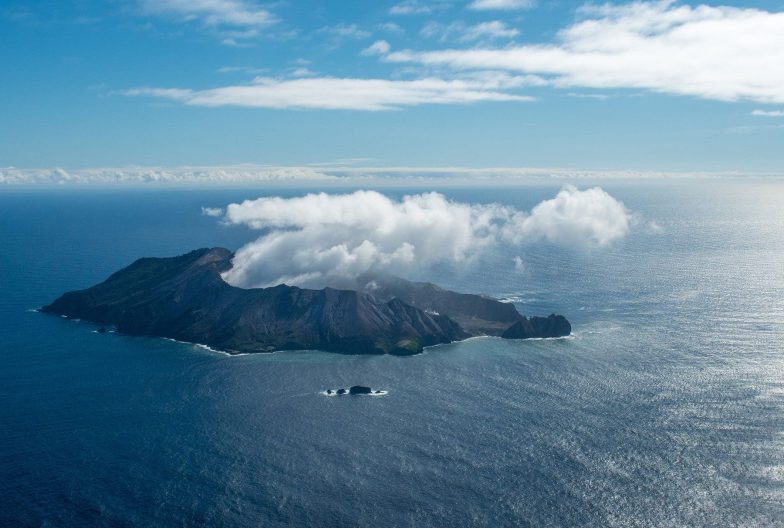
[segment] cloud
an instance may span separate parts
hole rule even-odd
[[[434,78],[411,80],[364,79],[323,77],[296,79],[277,79],[264,77],[257,78],[253,84],[228,86],[213,89],[201,90],[162,88],[139,88],[126,91],[127,96],[145,96],[168,99],[192,106],[216,107],[229,106],[281,109],[287,108],[379,111],[426,104],[466,104],[487,101],[531,101],[530,97],[505,93],[501,90],[520,85],[520,79],[508,78],[449,80]]]
[[[387,22],[379,24],[378,28],[384,31],[391,33],[403,33],[405,30],[399,25],[393,22]]]
[[[320,29],[319,32],[331,34],[336,37],[344,38],[357,39],[359,40],[367,38],[371,36],[370,32],[362,29],[355,24],[348,24],[342,23],[332,26],[327,26]]]
[[[215,217],[219,217],[223,215],[223,209],[221,208],[207,207],[201,207],[202,215],[206,216]]]
[[[526,216],[515,215],[510,223],[505,226],[505,237],[517,243],[543,239],[549,242],[565,245],[575,245],[587,242],[592,245],[606,246],[628,234],[633,218],[623,205],[601,188],[597,187],[582,191],[572,186],[566,186],[552,199],[543,201],[531,210],[530,214]]]
[[[139,0],[142,13],[148,15],[163,17],[183,23],[197,22],[220,39],[222,45],[234,47],[247,47],[251,45],[249,41],[260,36],[261,30],[278,22],[277,17],[268,10],[252,0]]]
[[[230,26],[248,28],[262,28],[274,23],[275,18],[272,13],[253,2],[242,0],[141,0],[141,7],[144,13],[172,17],[182,21],[200,21],[207,26]]]
[[[217,167],[142,167],[102,168],[67,170],[61,168],[47,169],[34,169],[0,168],[0,184],[39,184],[43,185],[62,184],[232,184],[240,183],[313,181],[326,182],[340,179],[336,176],[311,167],[271,167],[247,165]]]
[[[351,185],[367,186],[369,182],[406,185],[461,185],[466,183],[488,185],[507,185],[524,182],[566,182],[603,180],[678,179],[718,179],[754,176],[760,178],[782,178],[782,173],[716,172],[674,172],[619,170],[587,170],[555,168],[497,167],[488,168],[392,166],[385,167],[361,165],[362,162],[373,162],[372,158],[350,158],[301,166],[235,165],[231,166],[181,167],[141,167],[91,168],[72,170],[57,168],[30,168],[0,167],[0,185],[34,185],[73,184],[77,185],[152,184],[182,184],[186,185],[217,184],[227,185],[260,182],[283,182],[287,184],[299,182],[316,182],[320,184]]]
[[[426,24],[421,31],[422,36],[427,37],[436,37],[443,41],[453,37],[453,36],[462,41],[473,41],[481,39],[513,38],[519,35],[519,31],[506,25],[506,24],[500,21],[489,21],[480,23],[473,25],[467,25],[461,22],[456,22],[446,25],[433,22]],[[389,52],[388,48],[384,54]]]
[[[365,56],[379,55],[383,55],[387,54],[390,50],[390,45],[387,41],[383,40],[378,40],[362,51],[361,54]]]
[[[468,7],[469,9],[478,10],[512,10],[529,9],[535,7],[537,1],[533,0],[473,0]]]
[[[314,194],[293,198],[269,197],[227,205],[224,220],[227,224],[244,225],[264,232],[260,238],[237,250],[232,269],[223,275],[229,283],[243,287],[260,287],[284,283],[309,287],[346,285],[359,275],[371,270],[387,270],[398,274],[429,267],[437,263],[470,263],[487,250],[498,245],[520,245],[540,239],[567,245],[605,246],[625,236],[630,228],[632,216],[621,203],[599,188],[581,191],[573,187],[565,187],[555,198],[540,203],[529,213],[498,204],[471,204],[452,201],[436,192],[405,196],[400,202],[374,191],[359,191],[349,194]]]
[[[634,2],[623,5],[589,5],[580,11],[581,20],[559,32],[557,42],[500,48],[450,49],[420,52],[402,51],[387,54],[386,60],[394,62],[411,62],[434,67],[448,67],[457,70],[496,69],[544,76],[553,86],[564,88],[578,87],[600,89],[639,89],[725,101],[747,100],[768,103],[784,103],[784,13],[748,8],[679,5],[671,0],[651,2]]]
[[[784,111],[776,110],[771,111],[761,110],[758,109],[751,112],[753,116],[772,117],[784,117]]]
[[[432,12],[432,7],[418,0],[404,0],[401,2],[390,7],[389,13],[395,15],[427,14]]]

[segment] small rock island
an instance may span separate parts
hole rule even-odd
[[[359,277],[356,289],[305,289],[284,284],[267,288],[237,288],[225,282],[220,274],[231,268],[233,253],[225,248],[197,249],[182,256],[166,258],[143,258],[113,274],[105,281],[87,289],[66,293],[51,304],[40,308],[43,312],[115,327],[117,332],[132,335],[161,337],[201,344],[230,353],[248,353],[287,350],[317,349],[337,353],[410,355],[420,353],[424,347],[462,340],[474,336],[488,335],[514,339],[568,336],[572,327],[563,316],[553,314],[547,317],[524,317],[512,305],[485,296],[448,291],[430,283],[418,283],[391,276]]]

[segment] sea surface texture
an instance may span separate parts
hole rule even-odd
[[[574,325],[573,339],[510,341],[486,337],[429,349],[414,358],[346,356],[310,351],[231,357],[195,346],[158,339],[94,333],[94,326],[32,311],[68,290],[90,286],[139,257],[176,255],[195,248],[220,245],[234,250],[259,234],[201,215],[201,209],[271,194],[298,196],[302,189],[166,190],[0,190],[0,526],[159,527],[184,526],[276,527],[579,526],[784,526],[784,185],[773,181],[602,182],[601,186],[640,216],[629,237],[607,249],[591,250],[536,244],[489,254],[469,269],[438,269],[431,278],[449,288],[505,297],[527,315],[565,314]],[[527,209],[558,192],[558,183],[501,188],[447,188],[440,191],[458,201],[506,203]],[[389,392],[379,397],[324,397],[320,391],[359,384]],[[383,189],[395,197],[421,189]],[[522,255],[524,272],[514,271],[513,257]]]

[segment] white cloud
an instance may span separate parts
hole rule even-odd
[[[371,36],[370,32],[362,29],[355,24],[348,24],[342,23],[332,26],[328,26],[321,28],[321,32],[331,34],[337,37],[356,39],[364,39]]]
[[[369,181],[386,184],[415,185],[461,185],[467,183],[489,185],[511,185],[522,182],[566,182],[604,180],[737,178],[742,177],[782,178],[782,173],[694,172],[669,172],[618,170],[603,171],[553,168],[502,167],[488,168],[442,167],[364,166],[359,163],[374,161],[367,158],[356,158],[317,163],[306,166],[281,166],[249,165],[190,167],[126,167],[67,170],[60,168],[30,168],[0,167],[0,184],[14,185],[91,184],[107,185],[116,184],[239,184],[259,182],[316,182],[323,184],[367,186]]]
[[[640,89],[726,101],[748,100],[766,103],[783,103],[784,96],[784,12],[769,12],[762,9],[680,5],[671,0],[652,2],[634,2],[623,5],[592,5],[580,10],[584,19],[562,30],[556,43],[497,48],[448,49],[424,52],[404,51],[390,53],[385,59],[395,62],[413,62],[436,67],[450,67],[458,70],[497,69],[545,76],[556,87],[617,88]]]
[[[461,22],[455,22],[446,25],[435,22],[431,22],[427,24],[422,28],[421,33],[424,37],[436,37],[443,41],[448,39],[454,37],[462,41],[474,41],[482,39],[513,38],[519,35],[519,30],[508,26],[504,23],[496,20],[496,21],[483,22],[473,25],[467,25]],[[389,53],[388,49],[385,53]]]
[[[340,179],[336,176],[311,167],[273,167],[246,165],[211,167],[133,167],[66,170],[61,168],[49,169],[34,169],[0,168],[0,184],[116,184],[228,184],[262,182],[330,181]]]
[[[290,75],[293,77],[312,77],[317,75],[318,73],[306,67],[297,67],[290,70]]]
[[[191,21],[198,20],[209,26],[229,26],[251,28],[258,28],[267,26],[275,21],[274,15],[254,2],[243,0],[141,0],[141,6],[144,13],[174,17],[184,21]]]
[[[148,96],[173,100],[189,105],[210,107],[233,106],[282,109],[287,108],[379,111],[426,104],[465,104],[486,101],[529,101],[530,97],[505,93],[500,90],[519,85],[519,79],[510,78],[510,82],[501,82],[498,78],[490,79],[448,80],[433,78],[412,80],[361,79],[345,78],[320,77],[316,78],[290,79],[257,78],[253,84],[229,86],[205,90],[158,88],[142,88],[129,90],[124,93],[130,96]]]
[[[390,45],[387,41],[383,40],[378,40],[362,51],[361,54],[365,56],[379,55],[383,55],[387,54],[390,50]]]
[[[515,271],[519,273],[523,273],[525,270],[525,263],[523,258],[519,256],[515,256],[513,260]]]
[[[202,211],[202,215],[213,217],[218,217],[223,215],[223,209],[221,208],[207,207],[202,207],[201,210]]]
[[[536,0],[473,0],[468,7],[469,9],[478,10],[516,10],[533,8],[536,4]]]
[[[386,270],[401,274],[416,268],[425,269],[438,262],[469,263],[488,249],[499,244],[519,244],[539,239],[571,245],[580,244],[603,246],[626,235],[632,218],[622,204],[600,189],[579,190],[566,186],[554,199],[540,203],[529,214],[511,207],[497,204],[470,204],[451,201],[435,192],[407,196],[398,202],[374,191],[359,191],[345,195],[313,194],[295,198],[268,197],[228,205],[224,222],[248,226],[265,232],[261,237],[238,250],[231,269],[223,277],[232,284],[244,287],[268,286],[283,283],[303,286],[344,285],[368,270]]]
[[[391,33],[401,33],[405,30],[399,25],[393,22],[387,22],[379,24],[378,28],[384,31]]]
[[[390,14],[397,15],[426,14],[430,13],[432,11],[432,7],[418,0],[403,0],[403,1],[393,6],[389,9]]]
[[[572,245],[586,242],[598,246],[606,246],[627,234],[631,225],[632,217],[623,204],[615,199],[601,188],[597,187],[582,191],[572,186],[567,185],[552,199],[543,201],[531,210],[528,216],[514,216],[511,222],[505,226],[505,234],[507,238],[518,243],[523,241],[543,239],[553,243]]]
[[[757,109],[752,112],[752,115],[756,116],[769,117],[784,117],[784,111],[776,110],[770,111]]]

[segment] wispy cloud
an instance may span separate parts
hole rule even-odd
[[[536,6],[536,0],[474,0],[468,5],[469,9],[478,10],[512,10],[529,9]]]
[[[432,6],[421,1],[417,0],[404,0],[390,7],[389,13],[395,15],[430,14],[433,10]]]
[[[756,116],[769,117],[784,117],[784,111],[778,110],[761,110],[757,109],[757,110],[752,111],[752,115]]]
[[[361,54],[365,56],[382,55],[386,54],[390,51],[391,47],[387,41],[383,40],[378,40],[363,50]]]
[[[554,87],[569,87],[639,89],[725,101],[749,100],[766,103],[784,103],[784,13],[745,8],[680,5],[671,0],[652,2],[636,2],[619,6],[608,4],[588,6],[580,11],[584,19],[562,30],[556,43],[497,48],[450,49],[431,51],[398,51],[385,56],[388,61],[417,63],[428,66],[452,68],[456,70],[493,69],[530,73],[545,76]]]
[[[371,36],[371,32],[361,29],[357,24],[348,24],[343,23],[335,25],[323,27],[320,32],[329,34],[341,38],[360,39],[364,39]]]
[[[298,182],[340,185],[394,184],[427,186],[476,184],[491,185],[495,184],[508,185],[517,182],[574,182],[613,179],[628,180],[653,179],[762,177],[781,178],[783,173],[691,172],[670,172],[619,170],[586,170],[558,168],[495,167],[482,168],[394,166],[386,167],[362,165],[375,160],[364,158],[355,158],[298,166],[236,165],[222,166],[144,167],[88,168],[84,169],[0,167],[0,184],[13,185],[64,185],[169,184],[215,184],[226,185],[262,182],[290,185]]]
[[[248,0],[139,0],[141,9],[144,14],[164,17],[181,22],[196,22],[207,28],[218,32],[224,44],[237,45],[244,39],[249,39],[257,36],[260,30],[273,24],[278,20],[270,11],[254,1]]]
[[[235,166],[191,167],[127,167],[68,170],[61,168],[37,169],[0,168],[0,184],[38,184],[42,185],[85,184],[227,184],[265,182],[328,181],[338,179],[336,175],[327,173],[312,167],[277,167],[245,165]]]
[[[462,22],[455,22],[448,24],[442,24],[435,22],[428,23],[422,28],[421,32],[422,36],[430,38],[434,37],[443,41],[453,38],[466,42],[484,39],[513,38],[519,35],[519,31],[517,29],[510,27],[503,22],[498,20],[469,25]]]
[[[281,109],[287,108],[379,111],[426,104],[466,104],[487,101],[530,101],[530,97],[508,93],[502,90],[521,85],[517,78],[480,78],[464,80],[448,80],[436,78],[428,78],[413,80],[397,80],[318,77],[298,79],[257,78],[253,84],[228,86],[205,90],[161,88],[139,88],[126,91],[128,96],[146,96],[167,99],[193,106],[215,107],[230,106]]]

